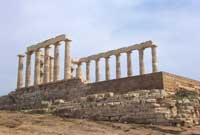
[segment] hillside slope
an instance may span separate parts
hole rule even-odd
[[[18,112],[12,112],[0,111],[0,135],[172,135],[176,134],[187,135],[199,135],[200,133],[200,127],[188,128],[169,127],[159,126],[144,125],[130,124],[124,124],[105,122],[96,122],[84,120],[72,119],[64,119],[62,118],[49,115],[30,114],[26,114]]]

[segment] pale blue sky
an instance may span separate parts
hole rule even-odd
[[[151,40],[155,42],[158,46],[159,67],[161,71],[165,71],[181,75],[200,80],[200,23],[200,0],[70,0],[0,0],[0,44],[1,48],[0,59],[1,63],[0,70],[0,95],[6,94],[16,88],[17,66],[18,58],[15,56],[19,53],[24,53],[27,46],[34,44],[41,41],[55,36],[61,34],[66,34],[73,40],[72,45],[72,57],[81,57],[109,50],[130,45],[144,41]],[[150,64],[150,51],[147,49],[146,59],[147,67],[147,71],[150,72],[151,65]],[[138,71],[137,56],[136,51],[133,55],[134,59],[134,69],[137,74]],[[122,61],[123,67],[125,67],[125,56],[123,56]],[[125,75],[125,70],[123,70],[123,75]],[[112,71],[112,75],[114,76],[114,71]],[[114,63],[114,59],[110,61]]]

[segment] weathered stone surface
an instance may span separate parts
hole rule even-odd
[[[113,55],[117,55],[117,54],[129,52],[134,50],[138,50],[143,48],[144,49],[149,47],[156,46],[152,44],[152,41],[148,41],[146,42],[142,42],[144,43],[137,44],[127,47],[121,48],[116,50],[112,50],[104,53],[101,53],[94,55],[83,58],[82,59],[81,57],[79,61],[81,62],[85,62],[98,59],[108,57]]]
[[[35,51],[41,48],[45,48],[56,43],[61,41],[65,41],[66,39],[65,35],[60,35],[54,38],[49,39],[35,45],[33,45],[27,48],[27,52],[30,52]]]

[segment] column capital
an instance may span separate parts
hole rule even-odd
[[[39,48],[35,50],[33,51],[35,52],[41,52],[40,48]]]
[[[103,58],[108,59],[112,56],[106,56]]]
[[[144,51],[145,49],[146,48],[142,48],[138,49],[138,51]]]
[[[29,51],[25,52],[27,55],[32,55],[33,53],[33,51]]]
[[[125,53],[130,54],[132,53],[132,51],[128,51]]]
[[[82,64],[82,62],[77,63],[78,66],[81,66]]]
[[[100,59],[101,58],[97,58],[96,60],[95,58],[95,61],[99,61]]]
[[[118,56],[121,56],[121,53],[119,53],[114,55],[117,57]]]
[[[67,38],[63,41],[65,42],[69,43],[67,42],[72,42],[72,40],[68,38]]]
[[[89,60],[87,61],[85,62],[89,64],[91,63],[91,60]]]
[[[47,46],[43,48],[47,49],[50,49],[52,47],[49,46]]]
[[[151,46],[151,48],[158,48],[156,47],[158,46],[155,45]]]
[[[55,44],[54,42],[54,46],[58,46],[62,44],[60,42],[56,42]]]
[[[152,48],[157,48],[158,46],[153,44],[151,47]]]
[[[19,57],[25,57],[25,55],[21,54],[16,55]]]

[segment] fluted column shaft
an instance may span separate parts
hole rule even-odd
[[[116,57],[116,77],[117,79],[121,78],[121,65],[120,58],[120,54],[117,54]]]
[[[95,62],[95,66],[96,70],[95,69],[96,78],[95,78],[97,83],[99,80],[100,82],[100,69],[99,64],[99,60],[98,58]]]
[[[53,78],[54,70],[54,58],[52,57],[50,57],[50,62],[49,71],[50,69],[49,76],[49,81],[52,82],[53,82]]]
[[[90,81],[90,61],[86,62],[86,80],[89,81]]]
[[[18,63],[18,72],[17,85],[17,89],[19,89],[23,87],[23,65],[24,55],[18,55],[19,60]]]
[[[46,47],[45,50],[44,63],[44,83],[48,83],[50,79],[49,75],[50,77],[50,66],[49,68],[50,64],[50,59],[49,55],[50,51],[50,47]]]
[[[145,70],[144,61],[144,49],[140,49],[139,52],[139,61],[140,71],[140,75],[141,75],[145,74]]]
[[[65,59],[64,74],[64,78],[65,80],[70,79],[71,79],[71,57],[70,46],[71,40],[66,40],[65,43]]]
[[[40,50],[39,49],[35,51],[35,66],[34,79],[34,85],[36,85],[40,84]]]
[[[60,43],[56,43],[55,45],[54,52],[54,82],[59,80],[60,74],[60,58],[59,49]]]
[[[110,62],[109,64],[110,57],[106,57],[105,59],[105,63],[106,67],[105,65],[106,76],[106,80],[110,80]]]
[[[26,78],[25,83],[25,87],[29,87],[31,84],[31,58],[32,52],[27,52],[26,55],[26,76],[25,80]]]
[[[76,66],[78,66],[77,69],[77,78],[83,79],[82,78],[82,63],[80,63]]]
[[[132,71],[132,57],[131,56],[132,52],[127,52],[127,73],[128,77],[132,76],[133,72]]]
[[[158,72],[158,68],[157,55],[157,47],[155,46],[151,48],[152,50],[152,70],[153,74],[154,72]]]

